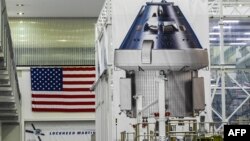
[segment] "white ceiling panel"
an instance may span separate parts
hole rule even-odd
[[[9,17],[98,17],[102,7],[105,0],[4,0],[6,1],[7,9]],[[17,12],[22,12],[25,14],[21,16],[18,16]],[[21,7],[16,6],[18,4],[25,4],[23,5],[25,6]]]

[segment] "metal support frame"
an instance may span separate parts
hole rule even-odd
[[[223,87],[223,83],[220,88],[219,86],[218,88],[218,85],[216,81],[216,85],[213,89],[213,93],[212,98],[213,101],[214,95],[217,93],[215,93],[217,89],[225,90],[226,89],[241,89],[247,96],[235,110],[227,117],[226,118],[224,122],[223,120],[223,115],[219,113],[214,109],[212,107],[212,112],[218,116],[222,121],[222,123],[225,123],[223,124],[222,124],[218,127],[216,131],[219,131],[223,126],[225,124],[235,115],[239,110],[250,98],[250,93],[246,90],[249,90],[250,88],[250,87],[244,87],[235,79],[229,74],[227,73],[229,72],[236,71],[234,70],[239,70],[244,71],[245,69],[240,70],[242,69],[230,68],[225,69],[220,71],[224,71],[219,73],[222,74],[224,74],[224,79],[226,75],[227,76],[237,85],[237,87],[233,86],[235,87]],[[218,76],[217,81],[221,78],[219,77]],[[221,80],[221,81],[225,83],[225,80]],[[223,105],[223,100],[222,103]],[[225,110],[224,112],[226,112]]]
[[[221,120],[222,118],[222,117],[216,110],[212,108],[212,110]]]
[[[238,90],[240,88],[238,87],[225,87],[225,89],[230,90]],[[241,87],[245,89],[243,90],[250,90],[250,87]],[[219,89],[219,90],[223,88],[220,87],[216,87],[218,88],[213,88],[217,90]],[[216,92],[215,95],[217,94]]]
[[[216,16],[220,15],[220,9],[223,8],[227,8],[227,13],[224,13],[223,17],[224,16],[232,16],[230,15],[239,16],[245,16],[250,15],[250,1],[243,0],[241,1],[230,0],[232,1],[224,0],[222,0],[222,3],[223,7],[220,7],[220,0],[209,0],[208,5],[209,5],[208,7],[209,15],[213,17]]]
[[[221,76],[217,77],[215,88],[213,90],[212,94],[211,105],[214,99],[214,97],[216,93],[216,91],[218,87],[220,78],[222,77]]]
[[[226,117],[226,99],[225,84],[225,72],[223,69],[221,72],[221,88],[222,86],[221,93],[221,100],[222,106],[221,104],[222,111],[222,115],[221,113],[222,117],[222,122],[227,122]]]
[[[138,111],[141,112],[142,115],[142,112],[146,110],[152,106],[158,103],[158,99],[154,101],[148,105],[143,107],[141,110],[142,111]]]
[[[249,92],[246,91],[248,90],[244,90],[246,89],[242,87],[233,77],[228,74],[227,74],[231,80],[235,82],[237,86],[238,85],[248,96],[234,111],[235,112],[231,113],[230,117],[229,115],[227,119],[228,120],[243,106],[250,98],[250,96]]]
[[[224,21],[223,8],[224,8],[223,5],[224,4],[223,0],[214,0],[212,4],[210,8],[211,8],[213,4],[217,4],[219,10],[217,10],[217,16],[219,13],[219,18],[220,18],[219,22],[220,34],[220,47],[219,45],[220,53],[220,66],[218,67],[220,71],[220,74],[216,81],[216,85],[214,89],[213,89],[211,105],[214,99],[215,93],[216,95],[216,91],[218,88],[220,78],[221,80],[221,114],[219,113],[212,107],[212,112],[218,116],[221,119],[222,123],[218,130],[222,127],[223,127],[224,123],[226,123],[228,120],[226,116],[226,93],[225,88],[226,90],[225,81],[225,72],[226,66],[225,68],[224,51],[224,26],[223,19]]]
[[[219,23],[220,29],[220,65],[222,65],[221,68],[221,85],[222,89],[221,91],[221,95],[222,107],[221,105],[222,111],[222,122],[226,122],[226,101],[225,84],[225,74],[223,65],[225,64],[224,59],[224,31],[223,14],[223,0],[220,0],[220,19]]]

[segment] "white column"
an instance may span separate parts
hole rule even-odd
[[[223,65],[225,64],[224,59],[224,31],[223,14],[223,2],[224,1],[220,0],[220,19],[219,23],[220,29],[220,57],[221,73],[221,100],[222,106],[221,104],[222,112],[222,122],[226,122],[226,101],[225,84],[225,71]]]
[[[158,119],[159,123],[159,141],[165,141],[166,137],[165,120],[166,122],[165,113],[165,81],[164,77],[160,77],[159,80],[159,95],[158,99],[159,113],[159,121]]]
[[[220,0],[220,4],[219,2],[220,6],[220,19],[219,23],[220,31],[220,64],[223,65],[224,63],[224,30],[223,15],[223,5],[222,0]]]
[[[222,108],[221,106],[222,110],[222,122],[227,122],[226,117],[226,99],[225,84],[225,72],[223,68],[221,71],[221,94]]]
[[[140,94],[138,95],[137,96],[137,103],[136,101],[137,105],[137,123],[140,123],[138,127],[139,129],[137,130],[139,130],[138,134],[139,136],[142,135],[142,123],[141,125],[142,121],[142,111],[141,113],[142,109],[142,95]],[[140,141],[141,139],[141,137],[139,137],[136,139]]]

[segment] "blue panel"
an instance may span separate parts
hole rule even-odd
[[[60,68],[31,68],[31,87],[33,91],[61,91],[62,89],[62,78],[63,74],[62,73],[62,69]]]
[[[153,49],[185,49],[198,48],[202,48],[202,47],[192,28],[191,27],[181,11],[178,6],[174,6],[173,3],[170,3],[163,1],[159,3],[148,2],[144,7],[143,5],[133,23],[124,40],[119,49],[142,49],[142,44],[144,40],[151,40],[154,42]]]

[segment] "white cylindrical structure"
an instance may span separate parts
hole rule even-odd
[[[139,128],[136,130],[140,131],[136,133],[138,133],[137,137],[136,137],[138,141],[142,140],[140,138],[140,134],[141,136],[143,132],[142,131],[142,123],[141,125],[142,121],[142,112],[141,114],[142,108],[142,95],[141,94],[137,95],[137,99],[136,97],[137,103],[137,123],[139,123],[137,128]]]
[[[158,100],[159,112],[159,121],[158,119],[159,123],[159,141],[165,141],[166,137],[166,133],[165,122],[166,121],[165,116],[165,82],[164,77],[161,76],[159,79],[159,96]]]

